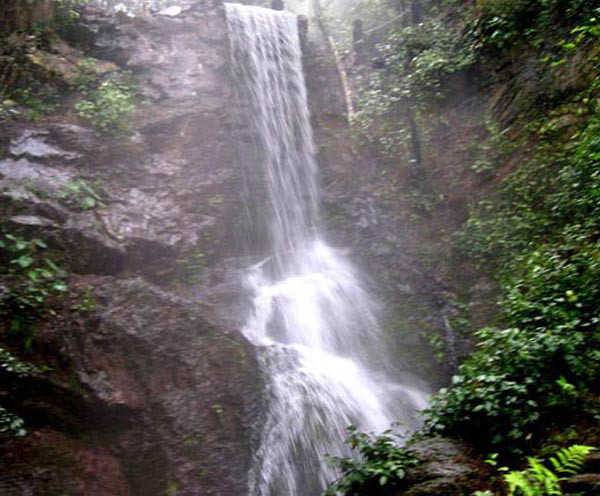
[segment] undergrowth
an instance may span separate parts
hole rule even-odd
[[[8,333],[20,335],[26,348],[29,347],[32,337],[31,333],[36,322],[43,317],[52,316],[56,314],[55,305],[68,291],[68,285],[66,281],[66,272],[54,263],[46,254],[48,247],[44,241],[37,238],[29,239],[10,233],[3,233],[0,237],[0,254],[3,264],[0,274],[4,288],[3,293],[0,298],[0,313],[9,323]]]
[[[400,446],[398,439],[392,437],[392,431],[387,431],[380,435],[374,436],[360,432],[353,426],[348,428],[349,434],[346,442],[352,449],[358,457],[328,457],[328,463],[339,470],[341,474],[339,478],[331,484],[325,495],[333,496],[339,494],[350,496],[358,496],[368,494],[378,494],[382,495],[395,494],[408,469],[415,467],[420,463],[413,452],[408,448]]]
[[[503,286],[503,294],[500,304],[504,329],[483,329],[476,333],[477,349],[460,368],[450,388],[444,389],[433,399],[427,418],[427,427],[432,432],[465,437],[487,449],[491,447],[505,453],[521,453],[543,441],[548,427],[565,428],[575,415],[593,416],[598,413],[589,400],[597,395],[600,373],[600,223],[600,112],[593,100],[584,92],[580,99],[587,102],[587,114],[579,120],[580,124],[569,127],[567,139],[545,131],[546,123],[542,117],[535,127],[538,144],[529,162],[505,179],[497,197],[476,206],[463,230],[457,237],[457,249],[476,263],[493,267]],[[573,30],[574,36],[583,31],[579,26]]]
[[[520,460],[526,454],[539,450],[550,435],[566,430],[575,422],[594,423],[600,416],[597,399],[600,394],[600,162],[600,109],[596,98],[600,80],[598,76],[576,95],[563,95],[562,102],[547,102],[527,115],[517,116],[523,126],[521,150],[526,142],[531,148],[511,174],[498,180],[500,185],[495,195],[473,206],[468,220],[453,242],[457,253],[474,265],[491,268],[502,288],[499,328],[483,328],[475,333],[476,351],[462,364],[449,387],[441,390],[432,400],[426,415],[425,434],[454,436],[468,440],[483,452],[497,451],[504,460]],[[374,77],[362,101],[357,119],[358,130],[398,159],[406,155],[408,132],[400,113],[407,101],[418,112],[435,99],[443,98],[453,75],[492,57],[505,60],[521,50],[536,51],[549,72],[584,49],[599,74],[600,2],[548,0],[531,1],[481,0],[468,12],[461,37],[436,46],[435,22],[407,29],[389,39],[408,39],[412,31],[420,29],[425,38],[423,46],[414,46],[407,58],[405,48],[390,44],[393,57],[383,57],[383,68]],[[506,481],[512,494],[560,494],[561,470],[552,460],[550,469],[533,457],[528,468],[510,473]],[[495,162],[505,162],[516,149],[507,147],[499,158],[483,145],[473,151],[483,161],[472,167],[476,173],[493,177]],[[364,478],[363,465],[350,465],[344,474]],[[496,128],[491,127],[490,136],[504,142]],[[431,70],[419,74],[418,65],[422,63]],[[373,463],[385,461],[385,453]]]

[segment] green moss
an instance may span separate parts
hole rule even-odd
[[[204,436],[201,432],[197,432],[199,433],[194,434],[189,437],[183,442],[183,446],[190,448],[194,448],[199,446],[202,444]]]
[[[180,280],[188,284],[193,284],[198,282],[205,270],[207,263],[206,255],[203,250],[197,249],[188,255],[177,259],[177,275]]]
[[[164,496],[177,496],[179,493],[179,488],[180,486],[178,482],[174,481],[168,484],[164,492]]]
[[[231,338],[225,338],[226,342],[233,350],[233,351],[237,357],[239,363],[245,367],[248,363],[248,356],[244,344],[238,340]]]
[[[210,196],[207,201],[210,207],[215,208],[219,207],[223,204],[225,197],[221,194],[217,194]]]

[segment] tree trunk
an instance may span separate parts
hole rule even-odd
[[[48,23],[51,19],[53,12],[53,2],[50,0],[2,0],[0,3],[0,33],[7,33],[18,30],[31,30],[34,26]]]
[[[411,0],[411,8],[412,20],[413,24],[419,24],[422,22],[423,18],[423,11],[422,6],[420,0]]]

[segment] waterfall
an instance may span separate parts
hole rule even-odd
[[[356,270],[342,253],[325,243],[319,212],[318,173],[306,94],[296,16],[263,8],[226,3],[233,67],[245,118],[253,136],[256,161],[246,160],[246,175],[261,186],[251,204],[262,203],[261,216],[266,223],[268,257],[247,270],[245,282],[253,299],[243,332],[257,348],[265,382],[265,412],[249,478],[249,495],[254,496],[317,496],[337,474],[323,462],[325,455],[348,455],[344,443],[347,425],[356,425],[362,430],[380,432],[397,420],[408,429],[415,427],[415,412],[424,406],[424,393],[400,380],[385,349],[376,318],[377,305],[362,283]]]

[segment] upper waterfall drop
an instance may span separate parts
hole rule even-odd
[[[388,355],[376,317],[376,304],[347,258],[324,241],[319,211],[318,173],[302,65],[302,57],[296,15],[262,8],[226,3],[233,67],[245,120],[249,124],[255,147],[256,163],[246,163],[246,176],[260,178],[262,192],[251,204],[266,202],[258,207],[266,212],[268,238],[266,258],[248,270],[245,283],[252,296],[251,308],[243,332],[257,347],[266,385],[266,409],[249,479],[250,496],[317,496],[337,476],[324,462],[325,455],[348,454],[344,445],[347,425],[353,424],[366,431],[382,431],[398,420],[410,429],[417,424],[415,412],[425,405],[424,394],[415,388],[401,383]]]

